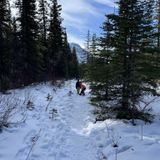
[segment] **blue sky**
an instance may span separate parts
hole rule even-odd
[[[68,37],[69,42],[72,42],[80,44],[83,48],[84,46],[86,36],[89,29],[91,33],[95,33],[98,35],[103,32],[102,31],[100,28],[102,25],[105,19],[105,14],[114,12],[115,3],[114,2],[118,0],[58,0],[58,1],[62,6],[62,15],[61,15],[64,20],[63,21],[63,26],[67,29]],[[16,0],[10,0],[11,4]],[[49,1],[51,0],[47,0]]]
[[[59,2],[62,6],[62,18],[64,19],[63,24],[64,27],[66,27],[68,35],[69,42],[72,42],[80,44],[83,48],[84,46],[85,40],[86,38],[87,32],[89,29],[91,33],[95,33],[98,35],[103,32],[102,31],[100,28],[102,25],[105,19],[105,14],[109,13],[113,13],[114,11],[115,4],[114,3],[115,0],[59,0]]]

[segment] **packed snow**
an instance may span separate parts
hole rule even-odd
[[[76,94],[75,85],[75,80],[65,82],[59,89],[59,87],[54,87],[49,83],[36,85],[11,91],[11,94],[5,96],[11,100],[12,99],[17,102],[19,111],[14,114],[11,118],[11,123],[9,127],[4,128],[0,135],[0,160],[160,160],[160,111],[159,100],[157,99],[151,104],[153,108],[153,113],[157,115],[153,124],[143,124],[143,122],[137,121],[138,125],[134,126],[130,123],[126,121],[111,120],[111,119],[101,122],[95,122],[95,117],[93,113],[94,109],[89,100],[90,95],[88,87],[86,91],[86,96],[81,96]],[[28,101],[32,102],[29,108],[27,106]]]

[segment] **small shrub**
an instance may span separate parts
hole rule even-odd
[[[48,93],[47,97],[46,98],[47,101],[50,101],[54,98]]]
[[[34,109],[34,103],[33,102],[29,100],[27,103],[27,109],[32,110]]]
[[[50,109],[49,115],[50,113],[50,117],[49,118],[53,120],[54,119],[58,116],[58,112],[57,109],[52,109],[51,111]]]
[[[16,110],[16,108],[18,104],[14,99],[14,97],[12,97],[0,96],[0,129],[2,130],[3,127],[9,127],[10,122],[10,118],[15,114]]]
[[[6,93],[6,92],[11,86],[10,82],[8,77],[2,77],[2,79],[0,81],[0,90],[2,93]]]

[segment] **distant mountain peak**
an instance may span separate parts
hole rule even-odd
[[[85,63],[87,60],[87,53],[79,44],[75,43],[70,43],[71,50],[72,49],[75,47],[77,55],[78,61],[80,63]]]

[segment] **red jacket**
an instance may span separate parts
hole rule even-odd
[[[82,82],[80,85],[81,90],[82,89],[86,89],[86,87]]]

